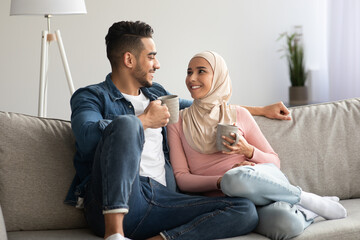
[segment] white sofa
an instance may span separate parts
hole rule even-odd
[[[41,118],[14,113],[0,112],[0,240],[34,239],[38,240],[65,239],[69,240],[88,239],[102,239],[93,235],[87,227],[81,210],[65,205],[63,201],[74,174],[74,170],[72,161],[75,150],[74,138],[68,121]],[[322,195],[335,195],[341,197],[341,203],[348,209],[348,218],[339,220],[325,221],[320,217],[295,240],[312,239],[360,239],[360,99],[349,99],[342,101],[291,108],[293,121],[270,120],[263,117],[255,118],[267,138],[280,157],[282,169],[292,183],[300,186],[305,190]],[[230,239],[268,239],[255,233],[237,237]],[[1,214],[2,207],[3,218]]]

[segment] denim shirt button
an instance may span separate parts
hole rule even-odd
[[[132,108],[131,104],[130,106],[129,104],[129,108]]]

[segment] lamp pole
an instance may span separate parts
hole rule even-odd
[[[48,66],[49,62],[48,53],[49,46],[52,41],[56,41],[58,44],[59,50],[64,68],[71,96],[75,91],[71,74],[66,55],[63,43],[60,32],[60,30],[55,31],[56,34],[50,33],[50,21],[51,15],[44,15],[47,20],[47,30],[42,31],[41,52],[40,76],[39,89],[38,113],[38,117],[46,117],[47,113],[47,95],[48,77],[47,79],[48,73]]]
[[[47,30],[42,31],[41,47],[40,78],[39,89],[38,112],[38,116],[42,117],[46,117],[47,101],[48,70],[49,60],[48,53],[50,42],[54,41],[58,43],[58,45],[68,84],[71,96],[75,91],[69,67],[65,51],[60,32],[58,29],[55,33],[51,33],[50,24],[50,20],[53,15],[62,15],[85,14],[87,13],[85,4],[85,0],[15,0],[11,0],[10,15],[38,15],[45,16],[47,23]]]

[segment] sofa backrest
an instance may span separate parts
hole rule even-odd
[[[260,116],[255,118],[265,136],[279,156],[281,161],[281,168],[288,177],[291,183],[300,186],[303,190],[313,192],[322,195],[338,195],[341,199],[356,198],[360,197],[360,98],[346,100],[320,104],[296,107],[291,109],[292,121],[270,120]]]
[[[0,203],[2,207],[4,218],[7,231],[24,230],[61,229],[85,227],[85,222],[82,211],[76,209],[63,203],[65,197],[75,173],[72,160],[75,152],[75,141],[68,121],[41,118],[20,114],[0,112]]]
[[[75,173],[72,161],[75,151],[75,141],[68,121],[41,118],[13,113],[0,112],[0,204],[2,208],[7,231],[80,228],[86,226],[82,211],[62,203]],[[291,108],[292,121],[273,120],[262,117],[255,118],[264,134],[280,157],[282,169],[293,184],[298,185],[305,190],[317,193],[321,195],[336,195],[343,199],[360,197],[360,99],[351,99],[343,101]]]

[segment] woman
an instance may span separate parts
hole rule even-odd
[[[210,196],[223,195],[234,197],[246,197],[258,205],[259,223],[256,231],[273,239],[286,239],[301,234],[305,228],[313,222],[313,218],[319,215],[327,219],[336,219],[346,217],[346,210],[338,201],[338,197],[323,197],[303,191],[298,187],[291,185],[280,170],[280,160],[267,141],[249,112],[242,107],[227,104],[232,92],[231,83],[226,64],[222,57],[213,52],[204,52],[194,56],[189,63],[186,80],[186,84],[194,101],[192,106],[180,112],[179,122],[168,126],[168,137],[170,149],[170,157],[177,183],[180,189],[185,192],[200,193]],[[224,144],[230,152],[217,152],[215,141],[217,123],[235,124],[238,128],[241,136],[239,142],[231,147],[235,140],[229,136],[223,136]]]

